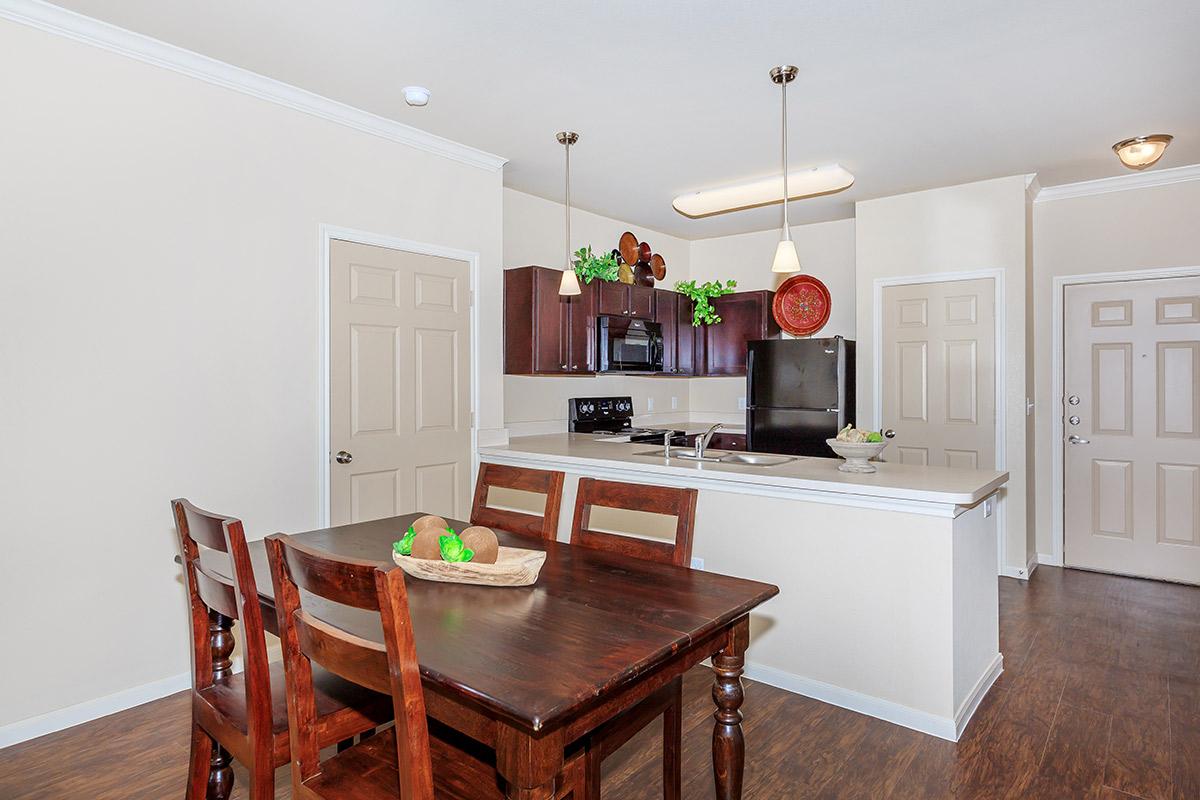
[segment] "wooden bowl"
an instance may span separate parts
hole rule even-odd
[[[527,586],[535,583],[547,555],[545,551],[520,549],[500,546],[496,564],[480,564],[469,562],[451,563],[440,560],[416,559],[393,552],[393,559],[407,575],[436,582],[457,583],[488,586]]]
[[[638,286],[650,287],[654,286],[655,281],[651,266],[643,263],[640,263],[633,268],[634,282]]]
[[[638,253],[637,262],[643,264],[649,264],[652,257],[652,250],[650,245],[645,242],[641,242],[638,246]]]

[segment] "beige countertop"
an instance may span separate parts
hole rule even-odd
[[[717,490],[791,497],[843,504],[861,504],[945,515],[948,510],[974,506],[1008,482],[1008,472],[918,466],[887,462],[879,463],[876,474],[847,474],[838,470],[839,458],[799,458],[784,464],[766,467],[665,458],[655,444],[605,442],[588,435],[562,433],[513,438],[507,445],[480,447],[481,460],[612,476],[663,482]]]

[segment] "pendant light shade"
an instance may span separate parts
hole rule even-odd
[[[788,214],[788,204],[790,195],[787,150],[787,113],[786,90],[787,84],[796,78],[798,70],[796,66],[784,65],[773,68],[770,73],[771,81],[780,86],[782,95],[782,126],[781,143],[784,190],[783,195],[783,216],[782,239],[777,248],[771,271],[778,273],[786,273],[799,271],[801,267],[795,245],[791,238]]]
[[[787,273],[800,271],[801,267],[798,255],[794,242],[790,238],[779,242],[775,255],[772,267],[772,271],[778,273]]]
[[[563,131],[556,134],[556,138],[559,143],[564,145],[566,159],[565,170],[565,266],[560,280],[559,295],[581,295],[581,288],[571,260],[571,211],[570,188],[570,147],[578,141],[578,134],[570,131]]]

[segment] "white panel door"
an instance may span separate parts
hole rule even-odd
[[[1064,559],[1068,566],[1200,584],[1200,278],[1179,278],[1066,286],[1064,298],[1064,530]]]
[[[881,351],[883,427],[896,430],[889,460],[909,464],[994,469],[996,456],[995,387],[995,322],[994,279],[978,279],[884,287],[882,297],[883,309]]]
[[[469,265],[462,261],[336,240],[330,247],[330,516],[333,526],[418,511],[462,518],[467,512],[471,482]]]

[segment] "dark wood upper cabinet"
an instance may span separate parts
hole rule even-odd
[[[705,325],[698,341],[701,351],[698,355],[698,373],[706,375],[742,375],[746,374],[747,350],[746,343],[751,340],[779,338],[780,330],[772,315],[773,291],[736,292],[711,301],[722,322],[715,325]]]
[[[692,318],[692,303],[688,298],[676,292],[668,290],[655,289],[655,319],[662,327],[664,342],[664,373],[675,375],[693,375],[695,371],[694,355],[695,349],[694,344],[695,332],[691,324]]]
[[[629,285],[618,282],[599,282],[598,287],[598,313],[606,315],[625,316],[646,319],[654,319],[656,290],[652,287]]]
[[[747,341],[779,337],[780,331],[771,314],[774,291],[741,292],[718,298],[712,303],[724,321],[716,325],[692,326],[692,301],[673,291],[601,281],[581,284],[581,295],[568,297],[558,295],[561,270],[531,266],[505,270],[504,293],[505,374],[581,375],[594,373],[597,368],[596,318],[598,313],[652,319],[663,325],[665,375],[733,376],[746,374]]]
[[[581,284],[581,295],[567,297],[558,295],[561,270],[530,266],[505,270],[504,291],[504,342],[506,374],[586,374],[595,370],[595,348],[596,284]]]

